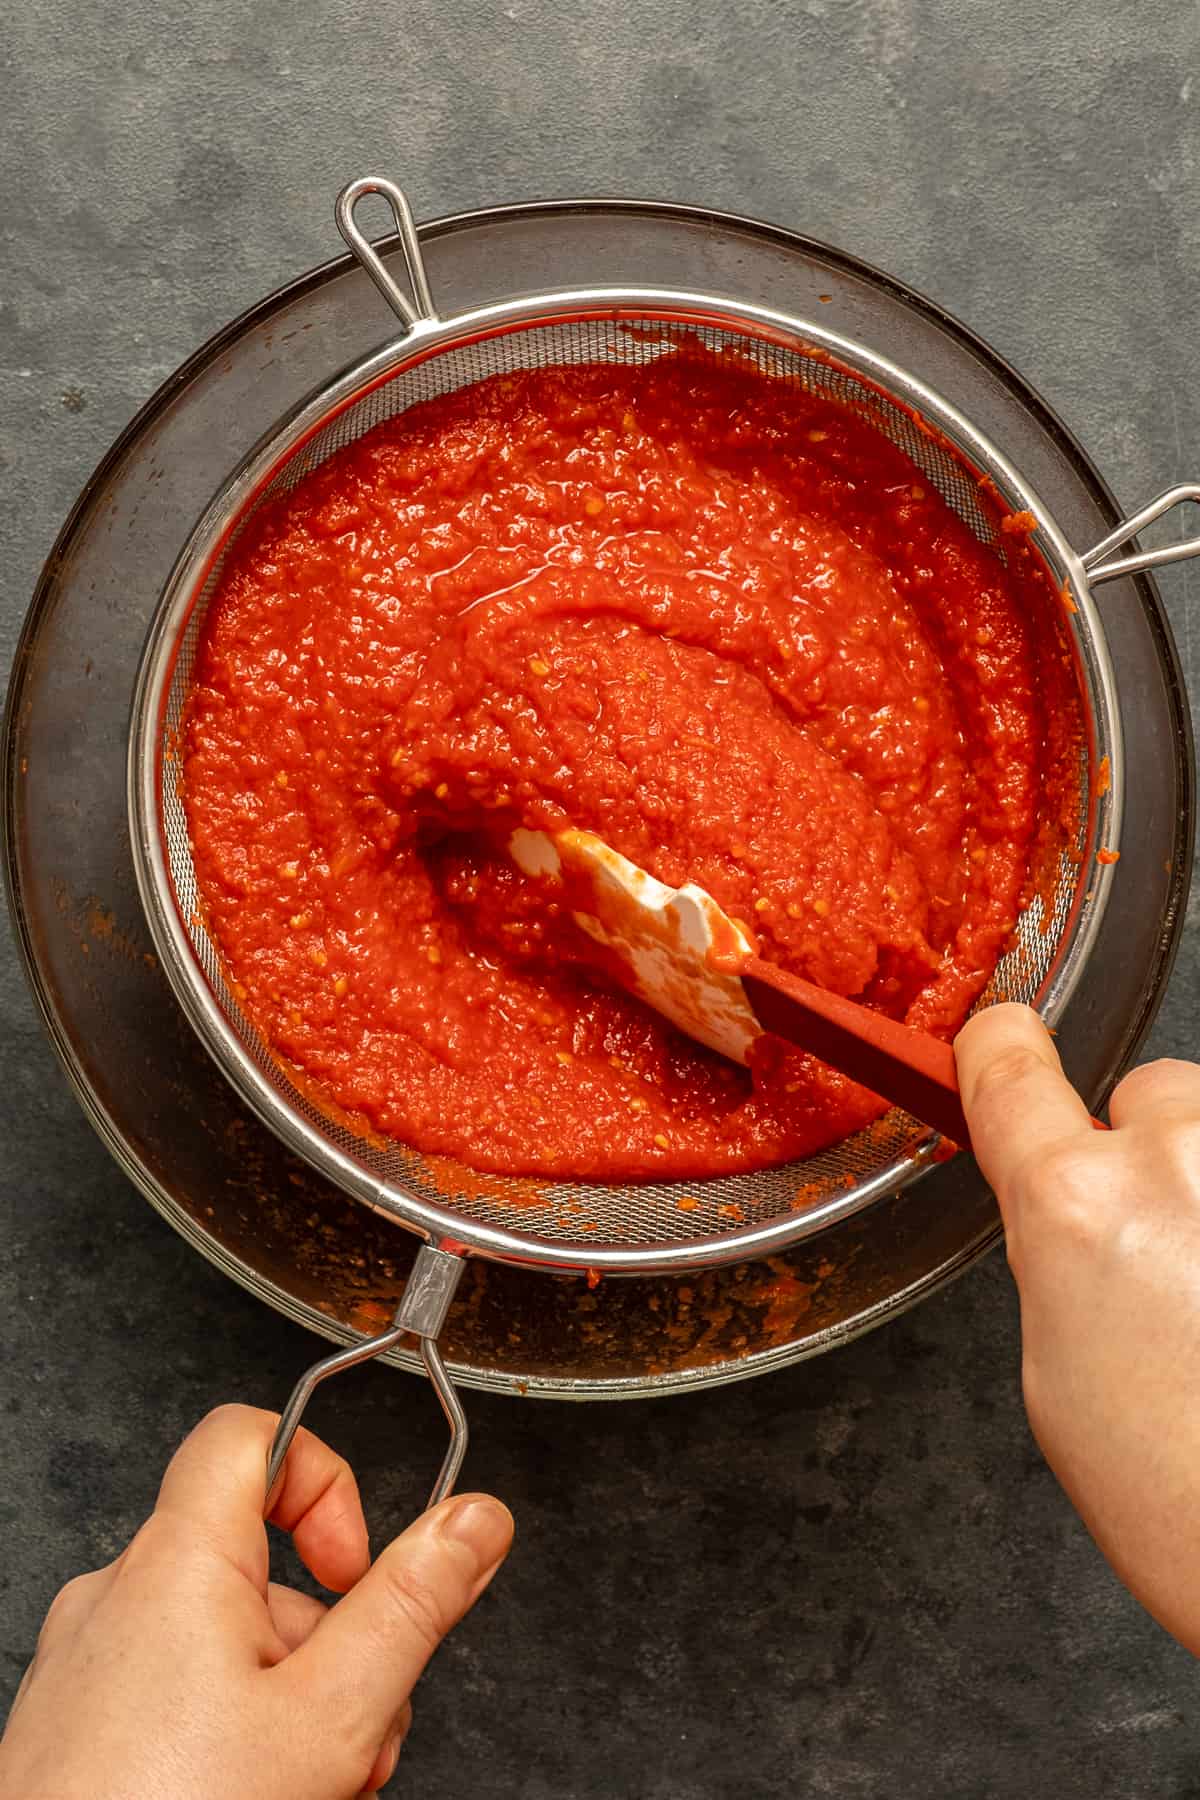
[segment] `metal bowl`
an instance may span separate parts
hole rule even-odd
[[[124,769],[130,690],[145,629],[179,546],[226,471],[297,397],[373,347],[381,332],[377,301],[363,272],[342,258],[259,304],[200,351],[150,401],[89,482],[47,564],[19,647],[4,728],[6,873],[20,942],[51,1035],[92,1122],[148,1197],[206,1256],[279,1309],[337,1339],[377,1331],[390,1317],[413,1251],[409,1238],[326,1185],[241,1107],[184,1022],[157,968],[141,919],[124,828]],[[934,1290],[985,1252],[1000,1235],[994,1206],[974,1167],[962,1157],[776,1259],[703,1274],[601,1283],[473,1264],[443,1343],[455,1377],[466,1384],[588,1399],[663,1392],[738,1378],[832,1348]],[[636,202],[593,201],[501,209],[441,221],[421,233],[431,276],[455,310],[547,285],[643,283],[736,292],[752,304],[827,317],[832,327],[920,374],[985,431],[1043,496],[1074,543],[1096,543],[1119,517],[1090,463],[1036,396],[981,343],[919,296],[838,253],[752,221]],[[1068,1068],[1094,1106],[1132,1056],[1153,1016],[1174,952],[1190,868],[1192,797],[1190,726],[1169,628],[1151,580],[1113,581],[1098,597],[1123,704],[1129,792],[1139,798],[1123,834],[1121,866],[1084,986],[1066,1014],[1059,1039]]]

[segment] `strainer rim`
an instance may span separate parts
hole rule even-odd
[[[431,1242],[510,1263],[565,1271],[591,1267],[611,1275],[690,1270],[777,1253],[907,1186],[934,1160],[938,1141],[930,1135],[852,1190],[800,1211],[704,1238],[622,1246],[551,1239],[478,1221],[379,1180],[303,1117],[266,1078],[226,1019],[198,962],[176,901],[162,830],[158,747],[166,701],[186,623],[233,527],[303,444],[368,393],[424,359],[484,338],[564,320],[652,318],[664,324],[747,328],[760,337],[779,337],[790,350],[819,348],[931,422],[1037,521],[1034,535],[1069,583],[1077,611],[1069,623],[1093,708],[1088,717],[1090,762],[1103,746],[1111,767],[1107,792],[1089,796],[1089,842],[1119,843],[1124,781],[1120,716],[1108,647],[1082,563],[1041,499],[1001,451],[951,403],[899,365],[820,323],[719,295],[669,288],[624,286],[562,289],[533,294],[418,322],[302,398],[238,463],[198,518],[167,579],[152,618],[133,690],[127,771],[128,817],[136,883],[154,943],[176,998],[222,1073],[268,1127],[345,1192]],[[1098,864],[1087,898],[1063,931],[1059,957],[1036,1007],[1048,1024],[1056,1023],[1081,978],[1111,890],[1112,868]]]

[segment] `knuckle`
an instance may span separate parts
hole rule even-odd
[[[225,1430],[244,1429],[263,1416],[258,1409],[236,1402],[225,1402],[211,1409],[201,1421],[201,1427]]]
[[[119,1560],[122,1565],[137,1564],[154,1558],[164,1540],[173,1536],[176,1528],[174,1519],[170,1514],[155,1510],[137,1529]]]
[[[1136,1186],[1158,1210],[1181,1208],[1193,1211],[1200,1197],[1200,1114],[1194,1117],[1147,1121],[1135,1128],[1135,1142],[1141,1145],[1139,1177]]]
[[[1070,1198],[1090,1188],[1093,1175],[1090,1143],[1082,1146],[1072,1139],[1049,1145],[1041,1150],[1028,1166],[1032,1171],[1031,1179],[1051,1202],[1056,1198]]]
[[[1042,1299],[1052,1298],[1073,1269],[1087,1270],[1087,1279],[1111,1281],[1147,1256],[1146,1172],[1128,1145],[1120,1147],[1112,1137],[1089,1144],[1057,1146],[1043,1156],[1018,1215],[1018,1244],[1010,1249],[1010,1261],[1019,1282],[1031,1276]],[[1162,1179],[1169,1179],[1170,1161],[1160,1158],[1158,1165]]]
[[[1174,1078],[1194,1079],[1197,1074],[1196,1064],[1180,1058],[1162,1057],[1141,1065],[1126,1077],[1126,1081],[1140,1079],[1158,1082]]]
[[[336,1488],[340,1487],[346,1490],[345,1507],[349,1508],[352,1502],[349,1490],[357,1491],[357,1481],[351,1464],[345,1457],[327,1446],[321,1445],[327,1459],[327,1465],[324,1476],[326,1494],[330,1493]]]
[[[68,1624],[76,1615],[80,1607],[82,1597],[80,1591],[84,1577],[76,1577],[66,1582],[54,1597],[47,1611],[43,1628],[44,1634],[52,1634],[61,1627]]]
[[[278,1422],[278,1415],[240,1402],[224,1402],[208,1411],[198,1422],[185,1440],[182,1449],[197,1445],[205,1455],[225,1454],[269,1436]]]
[[[1140,1066],[1125,1076],[1114,1091],[1113,1098],[1144,1104],[1167,1100],[1180,1100],[1189,1095],[1200,1110],[1200,1072],[1195,1065],[1179,1059],[1163,1058]]]
[[[436,1649],[452,1622],[437,1591],[407,1563],[398,1560],[387,1565],[385,1571],[385,1593],[389,1607],[406,1621],[421,1647],[430,1654]]]
[[[1092,1251],[1108,1239],[1110,1222],[1106,1215],[1094,1202],[1093,1198],[1077,1188],[1065,1188],[1054,1193],[1047,1208],[1045,1225],[1060,1250],[1075,1258]]]
[[[1111,1223],[1103,1189],[1096,1179],[1095,1159],[1090,1144],[1081,1146],[1072,1139],[1044,1149],[1025,1166],[1020,1180],[1022,1213],[1037,1228],[1040,1237],[1049,1232],[1061,1242],[1078,1249],[1097,1243],[1107,1232]]]
[[[175,1515],[157,1509],[140,1525],[114,1565],[115,1578],[123,1585],[161,1579],[163,1569],[179,1570],[192,1547],[195,1537]]]
[[[1178,1171],[1186,1176],[1190,1185],[1195,1183],[1200,1160],[1200,1112],[1196,1117],[1173,1122],[1159,1132],[1158,1139],[1164,1146],[1168,1156],[1175,1165]]]
[[[96,1588],[96,1575],[92,1573],[71,1578],[56,1594],[48,1609],[39,1638],[39,1647],[50,1640],[61,1631],[73,1632],[82,1617],[92,1606]]]
[[[994,1052],[981,1064],[974,1077],[974,1100],[1003,1097],[1044,1073],[1046,1066],[1044,1059],[1031,1045],[1008,1043]]]
[[[238,1402],[225,1402],[209,1410],[190,1431],[176,1453],[182,1465],[190,1470],[198,1468],[204,1459],[226,1458],[268,1443],[278,1421],[278,1415]]]

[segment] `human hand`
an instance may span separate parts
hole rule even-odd
[[[1025,1400],[1032,1428],[1052,1468],[1117,1574],[1160,1623],[1194,1653],[1200,1654],[1200,1249],[1200,1067],[1168,1060],[1137,1068],[1119,1084],[1110,1101],[1111,1132],[1095,1131],[1083,1102],[1063,1076],[1053,1042],[1035,1014],[1023,1006],[1003,1005],[984,1010],[966,1025],[955,1044],[960,1082],[975,1153],[999,1200],[1007,1235],[1008,1257],[1020,1294]]]
[[[431,1653],[487,1585],[510,1547],[513,1521],[500,1503],[481,1495],[452,1498],[419,1520],[370,1563],[366,1528],[354,1475],[343,1460],[306,1430],[298,1432],[271,1498],[269,1519],[291,1533],[300,1556],[319,1582],[345,1596],[329,1609],[310,1596],[268,1583],[268,1543],[263,1521],[264,1475],[276,1418],[265,1412],[231,1405],[209,1414],[185,1441],[166,1470],[155,1511],[114,1564],[70,1582],[53,1603],[0,1744],[0,1797],[9,1800],[310,1800],[343,1800],[379,1789],[390,1777],[412,1716],[409,1696]]]

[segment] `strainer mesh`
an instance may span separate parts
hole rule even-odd
[[[779,1167],[705,1182],[612,1185],[548,1184],[460,1171],[441,1159],[427,1158],[398,1142],[370,1141],[322,1108],[291,1077],[241,1010],[225,979],[221,956],[205,926],[179,784],[173,774],[200,632],[230,553],[261,503],[289,489],[341,448],[419,401],[516,369],[568,363],[645,364],[677,347],[676,334],[653,317],[621,321],[589,320],[539,324],[451,347],[404,368],[350,403],[296,451],[235,523],[191,610],[177,652],[162,723],[162,833],[176,900],[198,963],[227,1021],[277,1092],[309,1123],[395,1194],[402,1210],[405,1193],[500,1228],[546,1239],[628,1248],[702,1239],[764,1223],[886,1177],[898,1182],[932,1151],[927,1129],[898,1110],[817,1155]],[[910,410],[817,349],[778,343],[738,327],[688,326],[688,337],[716,353],[733,351],[766,375],[854,408],[902,450],[981,541],[1006,556],[993,511],[982,504],[979,478],[941,437],[921,427]],[[985,996],[1035,1000],[1054,965],[1076,897],[1087,825],[1087,780],[1082,778],[1074,841],[1061,844],[1056,879],[1030,903]],[[685,1193],[698,1204],[682,1211],[678,1201]]]

